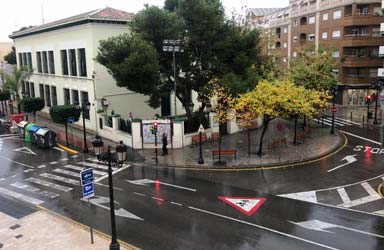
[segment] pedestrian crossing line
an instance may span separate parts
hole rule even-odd
[[[78,155],[73,155],[70,157],[74,158],[78,158],[80,156]]]
[[[332,126],[330,125],[332,124],[325,122],[327,121],[322,122],[320,119],[320,124],[323,123],[326,125]],[[314,118],[313,120],[317,122],[318,122],[318,119]]]
[[[361,126],[361,124],[356,122],[353,122],[353,121],[341,118],[336,118],[338,119],[352,124],[355,125]]]
[[[41,166],[36,167],[40,169],[43,168],[48,167],[45,165],[39,165]]]
[[[86,159],[89,161],[91,161],[96,163],[100,163],[100,162],[97,158],[91,157]],[[121,167],[131,166],[129,164],[123,164]]]
[[[68,161],[70,159],[66,158],[63,158],[58,161]]]
[[[344,188],[340,188],[338,189],[337,190],[337,191],[339,194],[343,202],[343,203],[347,203],[351,202],[351,201],[345,189]]]
[[[369,195],[349,202],[340,204],[340,206],[350,208],[348,207],[352,207],[360,205],[374,201],[381,199],[382,199],[379,194],[377,194],[373,188],[366,182],[360,184],[366,190]]]
[[[94,163],[84,162],[80,162],[77,164],[79,164],[90,167],[97,168],[105,170],[108,170],[108,167],[106,166]],[[117,170],[117,168],[113,167],[112,168],[113,171]]]
[[[69,171],[57,168],[58,169],[54,169],[53,172],[59,173],[74,177],[80,178],[80,173],[76,172]]]
[[[126,165],[122,167],[117,170],[112,172],[112,176],[114,174],[116,174],[132,166],[130,165]],[[108,175],[104,175],[104,176],[97,178],[93,181],[96,183],[99,182],[104,179],[108,177]]]
[[[67,168],[69,169],[81,171],[85,169],[82,167],[80,167],[72,165],[66,165],[62,167]],[[102,176],[108,174],[105,172],[99,171],[97,170],[93,170],[93,173],[96,175],[100,175]]]
[[[52,149],[62,152],[66,152],[66,151],[58,147],[52,147]]]
[[[346,124],[337,120],[336,118],[335,120],[335,125],[337,126],[344,127],[342,126],[347,126],[350,124]],[[328,123],[332,124],[332,118],[327,118],[325,119]]]
[[[35,205],[39,205],[43,203],[44,201],[19,193],[15,192],[11,190],[0,187],[0,194],[2,194],[9,197],[22,201],[28,203]]]
[[[25,180],[27,181],[44,186],[61,191],[65,192],[69,192],[69,191],[73,190],[73,188],[57,184],[47,181],[32,177],[29,178]]]
[[[53,199],[59,196],[60,195],[52,192],[46,191],[45,191],[35,187],[29,186],[31,185],[23,184],[18,182],[14,182],[16,183],[9,184],[13,187],[24,190],[37,194],[42,196],[47,197],[51,199]]]
[[[58,162],[57,161],[53,161],[48,164],[53,165],[58,164]]]
[[[64,177],[51,174],[47,173],[43,173],[39,175],[42,177],[43,177],[58,181],[78,186],[80,185],[80,183],[79,181]]]

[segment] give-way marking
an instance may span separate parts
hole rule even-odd
[[[132,184],[146,186],[148,186],[148,184],[158,183],[167,186],[169,186],[177,188],[194,192],[196,192],[196,189],[194,189],[186,187],[176,185],[162,182],[158,181],[155,181],[147,179],[139,179],[137,180],[125,180],[128,182]]]
[[[110,200],[108,197],[98,196],[94,196],[94,197],[90,199],[86,199],[82,198],[81,200],[86,202],[90,202],[92,204],[107,210],[110,210],[110,207],[104,205],[100,205],[104,203],[107,204],[109,204]],[[117,211],[115,208],[115,215],[118,216],[133,219],[139,220],[143,220],[143,219],[137,216],[122,208],[119,208]]]
[[[338,166],[328,170],[327,172],[331,172],[335,170],[345,166],[353,163],[357,161],[358,160],[354,157],[357,155],[347,155],[349,156],[345,156],[345,157],[339,161],[343,161],[346,160],[347,162]]]
[[[266,199],[264,198],[257,198],[237,197],[231,197],[219,196],[218,199],[219,199],[233,207],[239,211],[249,216],[250,216],[264,203]]]
[[[380,238],[384,238],[384,236],[368,232],[355,229],[335,224],[329,223],[319,220],[308,220],[310,221],[296,222],[290,221],[290,223],[303,227],[307,229],[323,232],[331,233],[335,233],[326,229],[335,228],[340,228],[351,231],[359,233],[376,237]]]

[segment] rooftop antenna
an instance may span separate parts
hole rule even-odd
[[[44,16],[43,9],[43,5],[41,5],[41,10],[42,20],[42,24],[44,24]]]

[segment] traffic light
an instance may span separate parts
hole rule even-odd
[[[154,133],[157,133],[158,127],[158,122],[153,122]]]
[[[370,103],[371,101],[371,97],[372,99],[371,95],[367,95],[366,97],[367,103]]]

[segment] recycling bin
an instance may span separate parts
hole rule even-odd
[[[24,137],[25,141],[30,142],[31,140],[30,129],[37,124],[30,123],[26,125],[25,128],[25,135]]]
[[[28,128],[28,129],[30,136],[30,142],[36,144],[37,142],[37,137],[36,133],[40,128],[41,130],[42,126],[36,125],[32,125],[32,126]]]
[[[51,148],[55,146],[56,144],[56,133],[53,131],[47,128],[41,128],[36,132],[37,140],[37,145],[42,148]]]
[[[30,123],[26,121],[20,121],[17,125],[17,126],[19,130],[18,132],[19,132],[20,137],[24,139],[25,135],[25,130],[26,126]]]

